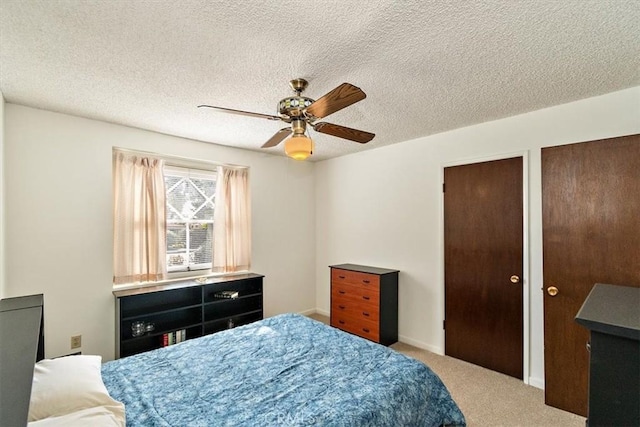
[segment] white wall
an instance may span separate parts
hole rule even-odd
[[[5,251],[4,216],[5,218],[4,209],[4,163],[4,117],[5,101],[2,92],[0,92],[0,299],[4,297],[5,293],[5,275],[6,271],[4,266],[5,258]]]
[[[543,348],[541,191],[540,157],[541,147],[640,133],[640,87],[630,89],[492,122],[486,123],[318,163],[316,169],[316,284],[317,305],[320,311],[328,313],[330,302],[328,265],[339,263],[357,263],[400,270],[399,311],[399,331],[401,340],[442,354],[444,339],[442,324],[444,309],[441,176],[443,165],[516,152],[528,152],[529,164],[530,278],[530,361],[528,382],[543,388],[544,369]]]
[[[314,265],[315,253],[314,169],[311,163],[296,162],[287,158],[208,144],[82,118],[39,110],[8,103],[5,108],[5,138],[4,142],[6,245],[6,296],[45,293],[46,355],[52,357],[70,353],[70,336],[83,334],[83,354],[100,354],[107,360],[114,358],[115,326],[112,283],[112,146],[249,166],[252,192],[253,272],[265,274],[265,316],[289,311],[298,312],[315,309]]]

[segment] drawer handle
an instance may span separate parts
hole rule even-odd
[[[363,280],[363,283],[368,284],[370,283],[370,280],[365,280],[367,279]]]
[[[343,305],[342,305],[337,306],[341,309],[345,309],[346,307]]]
[[[341,275],[337,276],[341,279],[345,279],[345,276]]]
[[[364,332],[368,333],[371,331],[367,328],[362,328],[362,329]]]
[[[342,320],[337,321],[341,324],[345,324],[346,323]]]
[[[363,296],[362,298],[365,300],[370,300],[370,297],[368,296]]]
[[[362,314],[367,317],[368,317],[371,315],[367,312],[363,312]]]
[[[341,290],[339,290],[338,293],[343,294],[345,294],[345,291]]]

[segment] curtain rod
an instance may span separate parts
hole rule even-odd
[[[173,155],[168,155],[152,152],[141,150],[135,150],[113,146],[111,150],[126,153],[155,156],[171,163],[171,161],[178,162],[185,162],[183,163],[174,163],[173,166],[179,166],[194,167],[194,164],[198,164],[210,166],[221,166],[236,169],[250,169],[246,166],[219,162],[209,160],[205,160]]]

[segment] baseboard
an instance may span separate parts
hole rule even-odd
[[[403,343],[408,344],[421,349],[426,350],[439,355],[444,356],[444,352],[441,347],[433,346],[423,342],[401,335],[398,340]],[[529,380],[528,385],[544,390],[544,378],[532,377],[531,376],[527,379]]]
[[[408,344],[421,349],[426,350],[439,355],[444,355],[443,349],[439,347],[430,345],[426,343],[404,336],[400,335],[398,340],[403,343]]]
[[[405,336],[399,335],[398,340],[403,343],[408,344],[421,349],[426,350],[439,355],[444,355],[444,351],[442,348],[425,343]],[[304,315],[315,314],[319,314],[330,318],[330,312],[325,310],[316,308],[301,312],[299,313]]]
[[[545,387],[544,380],[545,379],[534,377],[529,377],[529,385],[544,390],[544,385]]]
[[[426,350],[439,355],[444,356],[444,352],[442,348],[435,346],[430,345],[426,343],[404,336],[399,336],[399,341],[403,343],[408,344],[421,349]],[[528,385],[544,390],[544,379],[536,377],[529,377]]]

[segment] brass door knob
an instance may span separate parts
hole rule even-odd
[[[520,277],[516,275],[512,275],[510,278],[511,283],[512,283],[516,284],[520,282]]]
[[[557,295],[559,291],[557,287],[553,286],[551,286],[547,288],[547,293],[551,296],[553,297]]]

